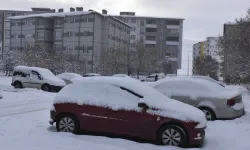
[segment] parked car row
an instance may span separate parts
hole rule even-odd
[[[125,74],[117,74],[105,77],[95,73],[90,73],[83,76],[75,73],[63,73],[56,76],[48,69],[35,67],[17,66],[13,72],[12,85],[16,88],[23,88],[27,87],[38,88],[47,91],[59,91],[55,98],[50,114],[50,125],[56,124],[57,131],[76,133],[84,131],[107,133],[118,135],[141,138],[156,141],[160,144],[184,147],[191,145],[202,145],[205,137],[205,129],[207,124],[207,120],[224,119],[232,119],[243,116],[245,112],[241,94],[247,90],[237,87],[229,87],[225,84],[204,76],[179,77],[159,75],[159,80],[150,84],[146,84]],[[156,73],[151,76],[156,76]]]

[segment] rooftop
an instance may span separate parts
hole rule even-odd
[[[137,16],[129,15],[113,15],[111,16],[118,17],[123,17],[134,18],[132,17],[139,18],[152,18],[163,19],[167,19],[180,20],[186,20],[182,18],[168,17],[162,17],[148,16],[139,16],[135,15]]]
[[[111,17],[111,18],[116,20],[130,27],[130,25],[112,16],[104,14],[101,14],[95,11],[76,11],[72,12],[62,12],[50,13],[34,14],[21,16],[17,16],[9,17],[8,19],[12,20],[16,20],[30,18],[40,17],[44,18],[61,17],[74,16],[85,15],[95,13],[100,15],[104,17]]]

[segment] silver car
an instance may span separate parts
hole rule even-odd
[[[174,78],[168,78],[162,79],[150,85],[151,86],[170,98],[189,104],[200,109],[205,113],[207,120],[224,119],[233,119],[244,115],[244,105],[242,100],[242,96],[240,92],[227,89],[223,87],[216,83],[201,79],[196,79],[188,77],[176,77]]]

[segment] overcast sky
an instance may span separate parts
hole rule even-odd
[[[0,0],[1,4],[0,9],[30,10],[30,7],[49,7],[55,9],[62,8],[67,9],[64,11],[69,11],[69,7],[74,7],[79,6],[84,7],[85,10],[92,9],[101,12],[102,9],[107,9],[109,14],[119,14],[120,11],[135,11],[137,15],[157,16],[166,17],[176,17],[185,19],[184,24],[184,39],[188,39],[187,44],[189,48],[184,45],[183,52],[183,70],[187,69],[187,51],[190,51],[190,40],[196,41],[205,40],[206,37],[211,36],[218,36],[223,34],[223,24],[229,21],[234,21],[235,18],[244,15],[246,11],[250,6],[250,0]],[[184,40],[185,45],[186,40]],[[191,48],[192,51],[192,45]]]

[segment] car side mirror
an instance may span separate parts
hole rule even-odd
[[[43,80],[42,76],[38,76],[40,80]]]
[[[149,106],[147,104],[143,103],[138,103],[138,107],[139,107],[145,110],[149,109]]]

